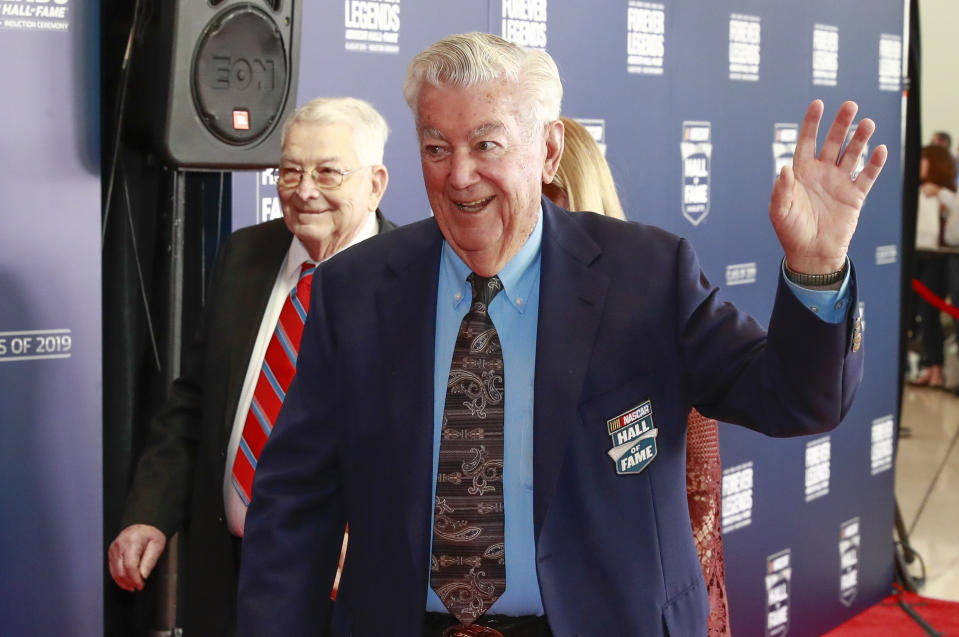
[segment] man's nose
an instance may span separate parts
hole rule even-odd
[[[304,173],[296,189],[296,192],[299,197],[304,200],[308,200],[319,196],[319,189],[309,173]]]
[[[450,173],[450,185],[454,188],[460,190],[467,188],[478,181],[477,168],[475,159],[467,152],[458,152],[452,154],[451,158]]]

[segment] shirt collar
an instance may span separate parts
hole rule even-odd
[[[543,210],[541,205],[536,225],[519,251],[512,257],[498,274],[503,285],[504,291],[512,306],[522,313],[525,309],[536,277],[532,276],[534,265],[540,260],[543,226]],[[441,267],[445,278],[450,282],[449,289],[445,291],[454,308],[464,300],[471,301],[471,286],[466,280],[471,270],[444,239],[443,246]]]
[[[294,235],[288,252],[284,270],[284,275],[286,279],[298,278],[301,265],[306,261],[314,263],[305,247],[299,239]]]

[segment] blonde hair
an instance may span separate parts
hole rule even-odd
[[[561,117],[565,130],[564,151],[556,174],[551,183],[565,192],[568,200],[570,211],[593,211],[615,218],[625,220],[625,215],[617,194],[615,185],[610,169],[597,143],[587,129],[571,118]]]
[[[435,87],[469,88],[496,81],[505,81],[516,84],[524,94],[530,110],[531,124],[535,126],[544,125],[559,118],[563,90],[557,66],[551,56],[545,51],[526,49],[492,34],[476,32],[447,36],[414,57],[408,65],[403,90],[405,100],[418,119],[417,101],[424,82]]]
[[[322,97],[313,99],[300,107],[289,116],[284,124],[282,136],[285,143],[289,129],[296,123],[301,121],[322,124],[346,124],[352,128],[355,151],[358,159],[362,165],[379,165],[383,163],[384,150],[389,132],[388,125],[380,113],[366,101],[350,97]]]

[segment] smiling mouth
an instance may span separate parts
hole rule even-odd
[[[496,196],[491,196],[483,199],[471,202],[456,202],[455,205],[461,210],[469,212],[478,212],[485,208]]]

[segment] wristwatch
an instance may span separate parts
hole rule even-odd
[[[808,274],[796,272],[789,268],[788,264],[784,259],[784,270],[787,278],[792,282],[798,285],[805,286],[825,286],[834,284],[843,280],[848,269],[848,257],[843,266],[840,270],[834,272],[822,274]]]

